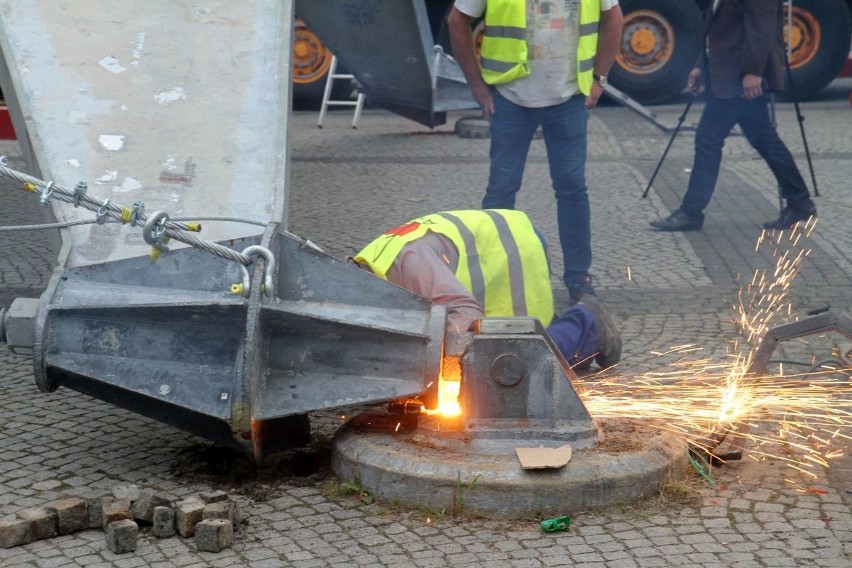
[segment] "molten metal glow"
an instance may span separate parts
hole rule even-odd
[[[438,387],[438,403],[437,408],[433,411],[428,411],[431,415],[436,413],[446,417],[455,417],[461,415],[461,409],[459,401],[459,397],[461,381],[461,370],[459,357],[444,357]]]
[[[460,404],[458,398],[460,387],[460,380],[445,380],[440,381],[439,396],[438,411],[441,415],[449,417],[453,416],[457,416],[461,414]]]

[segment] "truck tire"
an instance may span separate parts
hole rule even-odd
[[[791,85],[788,77],[785,98],[790,100],[794,96],[800,100],[812,98],[824,89],[837,75],[848,57],[852,40],[852,23],[850,23],[850,8],[845,0],[796,0],[793,5],[792,18],[788,19],[785,8],[785,37],[791,48],[790,67],[793,80]],[[788,20],[793,24],[789,30],[786,26]]]
[[[608,77],[611,84],[641,104],[656,104],[672,99],[684,90],[689,72],[693,67],[700,51],[703,26],[702,12],[693,0],[621,0],[620,4],[624,15],[624,28],[620,50]]]
[[[304,109],[316,109],[320,107],[332,61],[333,54],[310,28],[300,18],[296,17],[294,25],[293,48],[293,96],[294,106]],[[343,80],[337,80],[333,86],[331,96],[332,100],[341,100],[353,93],[354,87]],[[338,62],[337,74],[343,74],[347,73]]]

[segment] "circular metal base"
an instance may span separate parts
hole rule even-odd
[[[688,466],[685,441],[643,421],[627,420],[598,421],[600,436],[596,442],[573,444],[573,456],[565,467],[550,469],[522,469],[514,448],[558,447],[565,443],[551,440],[478,440],[474,438],[436,436],[410,421],[407,425],[387,414],[365,413],[354,418],[337,431],[332,446],[332,469],[339,479],[355,485],[368,492],[381,502],[425,509],[438,513],[526,518],[566,515],[578,511],[629,503],[654,494],[666,480],[683,476]]]

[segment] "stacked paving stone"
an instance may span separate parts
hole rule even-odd
[[[0,547],[8,548],[89,529],[101,529],[105,531],[107,547],[115,554],[136,551],[140,524],[150,528],[150,534],[157,538],[168,538],[177,534],[185,538],[194,538],[198,551],[217,552],[232,546],[235,528],[241,523],[242,517],[238,504],[222,491],[204,492],[173,504],[169,498],[148,490],[140,490],[136,485],[121,485],[112,489],[110,495],[85,498],[70,496],[41,507],[19,511],[14,518],[0,520]]]

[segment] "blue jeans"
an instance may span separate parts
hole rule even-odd
[[[589,200],[585,180],[588,110],[584,107],[584,96],[576,96],[562,104],[540,108],[528,108],[517,105],[504,98],[494,90],[495,112],[491,120],[490,174],[485,196],[482,201],[482,209],[514,209],[516,196],[521,187],[525,164],[531,142],[538,127],[542,127],[547,152],[549,167],[557,204],[557,219],[564,263],[564,281],[569,288],[582,286],[592,262]]]
[[[703,212],[712,197],[718,177],[724,143],[734,125],[739,123],[746,138],[764,160],[776,179],[781,191],[781,195],[792,208],[808,209],[813,206],[806,184],[790,152],[779,136],[770,119],[766,96],[751,100],[742,98],[730,99],[719,99],[708,91],[706,97],[706,104],[699,123],[695,138],[695,157],[687,191],[680,209],[690,218],[704,220]]]
[[[554,320],[547,328],[548,334],[568,363],[572,366],[591,362],[592,358],[598,351],[598,334],[597,323],[593,314],[585,305],[577,303],[562,315]]]

